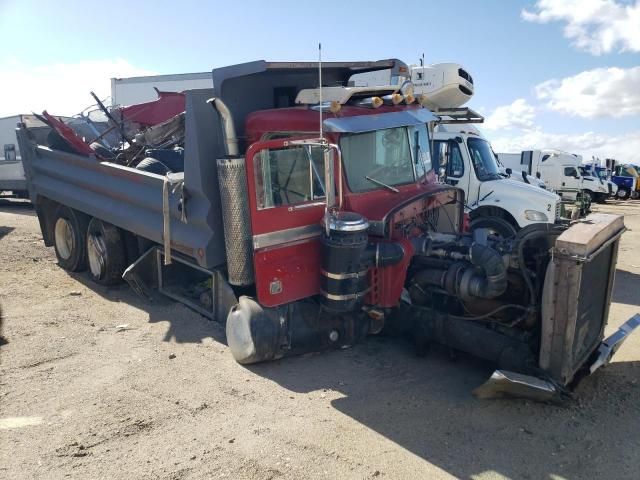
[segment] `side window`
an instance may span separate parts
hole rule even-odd
[[[564,175],[568,177],[573,177],[577,175],[577,170],[573,167],[565,167],[564,170]]]
[[[417,126],[409,127],[409,136],[411,145],[411,149],[416,171],[418,177],[422,177],[427,172],[432,170],[433,166],[429,146],[429,136],[425,125],[421,125]]]
[[[461,151],[457,142],[451,141],[449,144],[449,163],[447,169],[447,175],[453,177],[462,177],[464,173],[464,163],[462,158]]]
[[[323,178],[324,170],[323,155],[320,148],[313,148],[306,146],[297,146],[299,147],[264,150],[260,151],[254,159],[254,171],[256,182],[256,194],[259,209],[264,209],[287,205],[294,205],[324,198],[325,194]]]
[[[433,165],[436,170],[438,170],[443,163],[443,160],[440,158],[441,146],[444,142],[440,140],[436,140],[434,141],[433,142],[433,150],[431,153]]]
[[[9,161],[16,161],[17,157],[15,144],[5,144],[4,147],[4,160]]]

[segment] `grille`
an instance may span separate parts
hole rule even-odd
[[[609,282],[610,268],[614,246],[610,245],[605,249],[590,262],[583,265],[579,299],[577,306],[577,312],[574,341],[572,351],[572,357],[576,367],[584,362],[600,340],[605,324],[605,317],[608,304],[607,287]]]
[[[223,216],[223,220],[228,276],[229,283],[240,286],[253,284],[254,276],[252,256],[252,239],[249,214],[245,161],[243,157],[238,159],[222,159],[217,161],[221,204]]]

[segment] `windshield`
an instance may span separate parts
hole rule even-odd
[[[479,138],[467,138],[467,144],[472,162],[477,176],[479,180],[488,180],[502,178],[499,174],[499,168],[492,150],[489,144],[486,140]]]
[[[431,169],[431,160],[429,154],[428,134],[425,126],[399,127],[355,134],[343,135],[340,141],[340,145],[348,183],[351,191],[356,192],[378,189],[382,186],[395,190],[394,186],[411,183],[416,180],[416,175],[421,176],[424,172],[424,168]]]

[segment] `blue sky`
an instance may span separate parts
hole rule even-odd
[[[640,147],[640,93],[640,67],[640,2],[619,0],[465,1],[406,1],[393,3],[378,1],[269,1],[218,2],[192,1],[171,2],[79,1],[38,2],[27,0],[0,0],[0,72],[12,72],[0,82],[0,116],[11,114],[8,108],[30,111],[36,98],[45,102],[54,95],[59,102],[69,94],[70,113],[80,110],[68,90],[77,95],[90,88],[108,91],[108,77],[154,73],[175,73],[210,70],[215,67],[258,59],[277,60],[314,60],[318,41],[322,41],[324,60],[371,60],[394,57],[413,64],[423,52],[428,63],[452,61],[463,64],[474,77],[477,92],[469,105],[481,110],[489,119],[486,136],[503,148],[535,148],[525,143],[554,143],[537,147],[563,146],[578,149],[581,139],[592,144],[597,154],[631,155],[633,151],[614,146],[623,138]],[[599,101],[590,102],[590,83],[600,84]],[[630,105],[622,116],[606,106],[621,104]],[[536,87],[556,78],[542,90]],[[578,89],[585,95],[572,97]],[[504,122],[514,117],[513,126]],[[609,86],[615,76],[619,83]]]

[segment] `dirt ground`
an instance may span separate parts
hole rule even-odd
[[[372,337],[354,348],[325,354],[305,356],[247,368],[235,363],[225,345],[223,328],[180,305],[168,301],[151,305],[140,299],[126,286],[106,288],[93,285],[84,274],[69,274],[57,266],[53,250],[44,247],[34,211],[22,201],[0,200],[0,300],[5,318],[0,349],[0,478],[157,479],[227,478],[231,479],[376,478],[399,479],[438,478],[588,479],[603,478],[640,478],[640,333],[627,340],[611,365],[585,380],[577,389],[575,401],[563,407],[516,400],[476,400],[470,391],[489,377],[492,367],[464,355],[452,360],[444,349],[435,349],[422,359],[403,341]],[[608,333],[640,309],[640,202],[631,201],[598,206],[597,211],[623,213],[629,232],[623,235]]]

